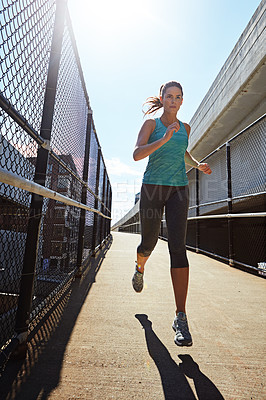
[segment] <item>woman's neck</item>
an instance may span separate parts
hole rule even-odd
[[[177,121],[178,121],[177,116],[176,114],[169,114],[164,112],[160,118],[164,125],[168,126]]]

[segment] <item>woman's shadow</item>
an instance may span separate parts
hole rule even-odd
[[[198,398],[200,400],[224,400],[224,398],[210,379],[200,371],[198,364],[194,362],[193,358],[189,355],[178,355],[182,362],[178,365],[172,358],[167,349],[152,329],[152,323],[145,314],[136,314],[135,316],[144,328],[148,351],[155,363],[160,374],[165,398],[165,400],[195,400],[196,398],[192,390],[186,377],[193,379]]]

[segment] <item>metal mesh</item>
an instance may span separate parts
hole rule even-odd
[[[89,158],[90,156],[89,169],[89,174],[88,185],[95,194],[96,186],[97,164],[98,148],[98,143],[96,134],[94,130],[92,128],[91,132],[90,149],[90,153]]]
[[[241,135],[238,136],[230,142],[231,150],[231,164],[232,186],[232,197],[243,195],[259,193],[265,191],[266,187],[265,185],[266,167],[266,144],[265,140],[266,120],[262,119],[261,121],[251,127]]]
[[[99,187],[98,196],[101,201],[105,200],[104,199],[103,197],[104,193],[104,172],[105,168],[104,163],[102,158],[101,156],[100,162],[99,181],[100,182]],[[98,246],[101,242],[103,238],[103,219],[101,216],[97,215],[97,220],[98,218],[97,225],[97,239],[96,246]],[[98,201],[98,207],[102,208]]]
[[[200,215],[213,215],[226,214],[231,212],[235,214],[246,213],[256,213],[265,211],[265,159],[265,116],[227,142],[230,149],[230,163],[228,164],[225,145],[204,160],[209,163],[213,171],[212,175],[208,176],[200,174],[199,191]],[[221,257],[240,266],[245,265],[257,269],[260,262],[265,262],[265,255],[263,218],[256,217],[250,218],[244,218],[238,217],[230,220],[221,218],[201,220],[198,223],[198,231],[192,230],[199,238],[199,242],[196,247],[204,251]],[[228,177],[231,173],[231,201],[228,189]],[[206,190],[205,183],[208,179],[214,190]],[[217,204],[201,205],[210,201],[213,202],[217,201]],[[188,235],[192,243],[193,239],[188,228]]]
[[[196,249],[197,245],[196,240],[196,231],[197,227],[196,226],[197,222],[194,220],[188,220],[187,225],[187,230],[186,245],[194,249]]]
[[[92,125],[90,128],[90,148],[89,153],[88,176],[88,185],[94,194],[95,193],[96,185],[97,160],[98,144],[96,138],[96,134],[94,130]],[[93,229],[94,219],[94,213],[86,211],[85,216],[84,241],[84,245],[83,260],[87,259],[87,256],[92,248]],[[86,203],[90,208],[94,208],[95,204],[95,196],[91,192],[87,191],[86,196]]]
[[[207,175],[199,172],[199,215],[214,214],[223,214],[227,209],[227,176],[226,153],[226,146],[224,145],[221,149],[205,159],[205,162],[209,163],[209,164],[212,169],[212,175]],[[215,203],[213,204],[207,204],[209,203]]]
[[[0,5],[0,44],[1,64],[0,69],[2,77],[0,87],[4,101],[9,101],[14,111],[13,115],[8,109],[1,110],[0,119],[1,128],[0,141],[0,167],[30,181],[38,182],[35,174],[39,165],[43,159],[43,151],[36,142],[43,143],[39,135],[44,117],[46,88],[48,80],[49,64],[54,29],[56,9],[56,1],[21,0],[15,1],[1,0]],[[63,36],[51,128],[50,149],[45,174],[45,187],[76,201],[82,202],[82,194],[85,189],[86,195],[84,201],[89,208],[95,208],[110,217],[111,201],[111,187],[101,153],[98,172],[97,167],[99,141],[95,130],[77,51],[69,18],[66,13],[63,29]],[[30,218],[41,218],[38,239],[38,252],[35,267],[35,276],[31,309],[31,321],[38,315],[40,310],[52,304],[54,299],[68,286],[79,268],[77,264],[80,250],[82,265],[95,249],[110,234],[110,221],[91,211],[85,211],[84,246],[80,247],[79,231],[82,225],[81,209],[49,198],[43,198],[42,208]],[[0,348],[6,344],[14,332],[18,300],[21,292],[20,283],[23,271],[26,243],[30,233],[28,229],[30,211],[35,198],[28,191],[0,182]],[[20,118],[28,122],[30,128],[21,127]],[[89,149],[89,156],[86,160],[86,145]]]
[[[141,228],[139,218],[139,212],[136,214],[119,227],[119,231],[121,232],[134,233],[141,233]],[[160,234],[163,238],[165,233],[165,236],[167,233],[163,231],[163,229],[162,228]]]
[[[19,111],[37,131],[40,127],[47,74],[55,12],[55,0],[18,0],[14,1],[6,0],[2,0],[0,4],[0,21],[1,59],[0,68],[1,74],[0,89],[13,106]],[[11,141],[11,134],[7,139]],[[20,139],[24,142],[23,135]]]
[[[91,190],[92,190],[94,194],[96,190],[97,170],[98,144],[96,133],[92,126],[91,130],[90,145],[89,162],[88,177],[88,184]],[[89,250],[92,248],[93,244],[94,225],[95,215],[90,212],[86,212],[85,233],[84,231],[85,241],[85,248]],[[94,197],[89,191],[87,194],[87,205],[93,208],[97,205],[95,195]]]
[[[196,200],[197,202],[196,195],[196,171],[195,169],[191,169],[187,174],[188,179],[189,183],[189,206],[188,217],[192,217],[196,216]]]
[[[1,1],[0,6],[0,40],[1,44],[0,53],[1,57],[0,70],[1,77],[0,84],[0,90],[7,100],[19,111],[37,131],[40,127],[46,81],[54,18],[55,1]],[[12,335],[15,322],[15,317],[27,232],[29,209],[31,193],[0,183],[1,228],[0,233],[0,294],[1,298],[0,333],[0,347]],[[35,169],[33,160],[37,154],[37,144],[22,128],[5,113],[1,111],[0,122],[1,126],[0,143],[0,164],[2,168],[17,174],[29,180],[33,180]]]
[[[0,346],[12,336],[15,323],[16,310],[20,285],[20,278],[22,270],[26,239],[29,214],[29,208],[31,200],[31,194],[24,190],[13,187],[0,182],[0,305]],[[0,151],[0,166],[8,171],[18,174],[26,179],[33,180],[35,169],[34,163],[31,162],[30,156],[37,153],[37,146],[28,135],[22,135],[23,131],[6,113],[2,111],[1,122],[1,132],[0,136],[1,140]],[[25,140],[23,144],[20,138],[24,136]],[[7,141],[11,136],[13,141]]]
[[[226,218],[222,219],[222,218],[217,220],[213,219],[207,220],[202,220],[198,221],[198,229],[199,239],[198,248],[213,255],[217,256],[221,256],[222,258],[229,259],[229,255],[228,226],[228,222]]]
[[[2,113],[0,123],[1,130],[0,137],[0,166],[5,169],[11,172],[16,173],[29,180],[33,180],[35,169],[34,159],[36,159],[38,147],[36,143],[29,135],[24,132],[22,128],[3,111],[0,112]]]
[[[68,206],[63,203],[46,198],[44,207],[43,228],[43,232],[40,238],[43,244],[42,255],[42,262],[41,266],[42,276],[51,271],[54,276],[57,273],[61,274],[61,272],[68,273],[74,270],[76,265],[78,234],[80,211],[77,207]],[[47,174],[47,180],[51,182],[49,186],[58,193],[78,201],[81,199],[81,192],[82,186],[80,182],[76,179],[64,168],[50,157],[48,167],[51,175]],[[71,156],[64,158],[64,162],[68,165],[70,164],[73,170],[74,166]]]
[[[252,265],[257,266],[261,263],[265,265],[266,255],[266,249],[265,242],[266,244],[265,229],[265,218],[247,218],[234,221],[233,231],[234,239],[234,249],[236,256],[236,260],[247,265]]]
[[[240,135],[236,136],[231,142],[231,163],[232,185],[232,198],[233,196],[232,208],[234,213],[253,213],[265,211],[265,200],[266,154],[265,136],[266,126],[266,119],[263,118]],[[265,235],[265,218],[258,218],[252,218],[238,219],[233,221],[233,232],[235,259],[244,264],[256,266],[261,263],[265,263],[266,258]],[[240,196],[237,200],[233,198]]]
[[[62,157],[71,157],[68,163],[73,171],[82,179],[82,175],[84,162],[84,153],[88,108],[76,60],[67,24],[65,26],[63,40],[61,57],[57,87],[55,106],[53,121],[53,126],[51,140],[51,145],[54,152]]]

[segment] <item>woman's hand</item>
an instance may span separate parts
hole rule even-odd
[[[180,125],[178,121],[175,122],[167,127],[167,129],[163,137],[164,138],[162,138],[165,143],[169,141],[172,137],[174,132],[179,130],[180,129]]]
[[[206,174],[211,174],[212,172],[212,171],[209,166],[208,163],[200,163],[197,168],[201,171]]]

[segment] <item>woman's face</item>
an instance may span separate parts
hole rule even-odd
[[[163,105],[165,111],[169,113],[177,113],[183,101],[183,99],[181,89],[175,86],[174,86],[167,88],[164,94],[163,99],[161,96],[160,99]]]

